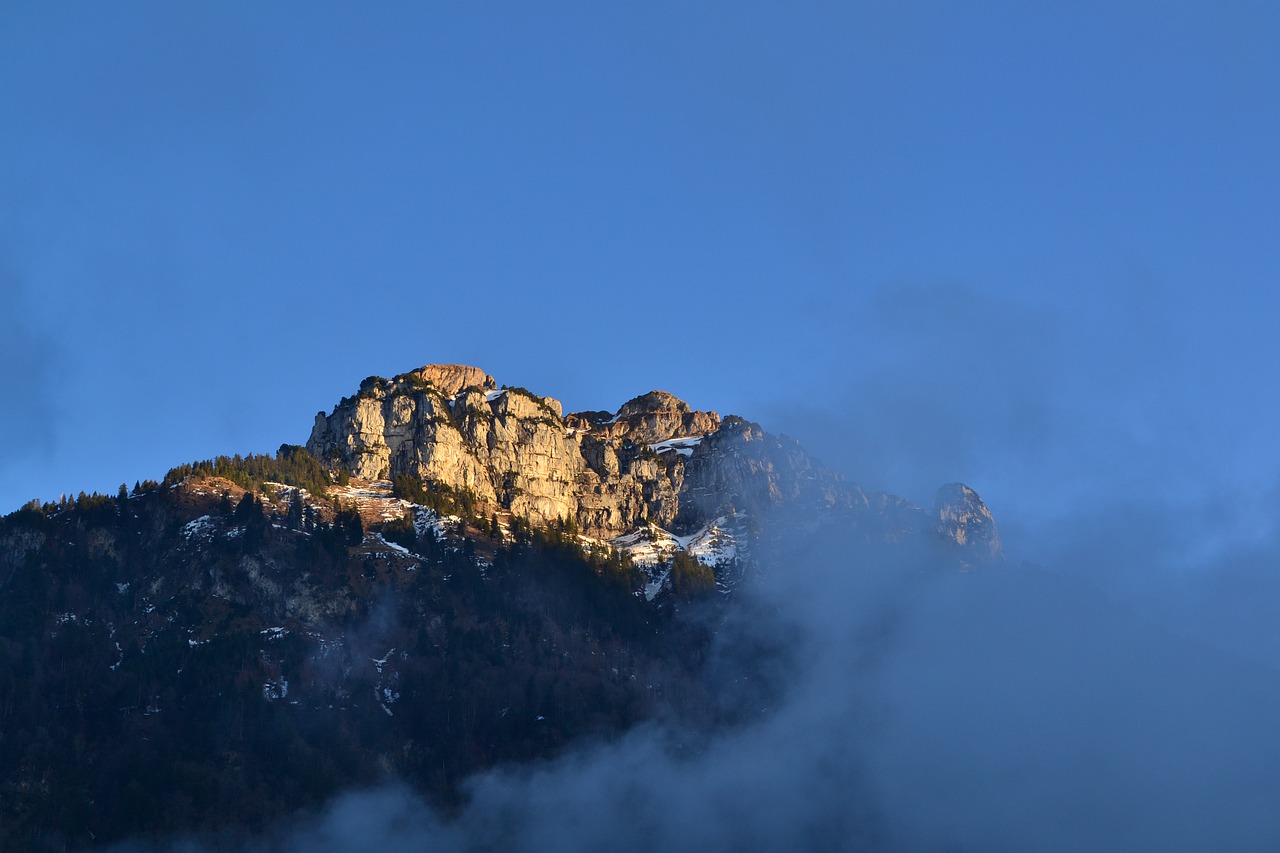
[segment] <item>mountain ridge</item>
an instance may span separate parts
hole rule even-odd
[[[613,412],[593,411],[564,414],[558,400],[519,388],[499,387],[492,375],[474,366],[434,363],[389,379],[369,377],[355,396],[344,398],[330,414],[318,413],[306,448],[320,462],[372,481],[407,475],[473,494],[479,501],[543,525],[567,519],[592,538],[612,540],[651,524],[685,535],[742,509],[757,515],[786,504],[810,510],[839,509],[873,536],[893,537],[893,525],[932,530],[956,546],[997,559],[1002,551],[994,520],[974,490],[958,484],[942,488],[931,513],[892,496],[866,493],[811,458],[797,442],[773,435],[743,418],[698,410],[669,392],[654,390],[630,399]],[[881,518],[890,507],[901,517]]]
[[[763,643],[714,662],[717,635],[734,612],[750,612],[763,633],[771,610],[744,598],[766,571],[776,581],[815,538],[873,558],[896,552],[903,567],[969,570],[995,564],[1000,556],[996,524],[975,491],[957,483],[942,487],[931,510],[887,494],[864,492],[814,461],[800,445],[741,418],[696,410],[667,392],[648,391],[610,412],[563,413],[556,399],[501,386],[478,367],[434,364],[388,380],[372,377],[315,423],[309,448],[284,444],[274,456],[221,457],[174,467],[160,483],[24,507],[0,519],[0,849],[67,850],[130,838],[163,839],[177,834],[258,832],[283,816],[318,807],[340,791],[396,778],[447,809],[463,801],[468,778],[491,767],[552,757],[584,738],[611,738],[641,722],[674,714],[692,733],[747,723],[775,705],[791,645]]]

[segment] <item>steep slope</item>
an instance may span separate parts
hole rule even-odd
[[[121,498],[93,497],[12,514],[0,521],[0,850],[65,850],[140,836],[259,828],[278,816],[318,805],[341,790],[395,777],[445,805],[458,801],[460,782],[485,767],[551,756],[583,736],[607,737],[665,709],[694,720],[722,720],[698,671],[708,642],[707,624],[685,620],[641,595],[645,578],[616,554],[584,548],[573,535],[506,524],[506,530],[389,498],[379,484],[354,480],[340,491],[342,508],[281,485],[255,495],[221,479],[188,475],[180,483],[153,486]],[[407,519],[378,521],[392,510]]]

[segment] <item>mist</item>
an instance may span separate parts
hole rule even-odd
[[[556,760],[495,769],[467,780],[463,807],[445,815],[400,782],[344,793],[319,813],[298,815],[248,843],[249,850],[344,851],[407,849],[450,851],[855,850],[1263,850],[1280,838],[1280,633],[1275,620],[1280,594],[1280,487],[1264,476],[1269,455],[1242,466],[1248,443],[1194,442],[1194,432],[1149,429],[1157,423],[1196,424],[1195,401],[1178,373],[1192,355],[1163,359],[1177,330],[1147,328],[1126,342],[1081,349],[1092,327],[1036,305],[991,299],[978,288],[892,287],[866,304],[861,323],[877,335],[841,345],[848,372],[821,400],[766,407],[765,428],[789,433],[852,481],[922,500],[944,481],[965,480],[983,496],[1001,527],[1007,551],[1003,561],[959,572],[923,543],[870,547],[845,530],[813,531],[812,517],[775,517],[759,550],[760,571],[716,628],[716,650],[705,677],[740,723],[708,731],[671,713],[607,742],[581,742]],[[765,672],[771,691],[744,689],[744,667]],[[1114,381],[1082,407],[1092,377],[1105,369]],[[218,841],[187,839],[164,847],[217,850]]]
[[[1280,834],[1280,633],[1275,620],[1280,594],[1280,488],[1253,489],[1195,472],[1213,471],[1214,454],[1208,450],[1167,489],[1152,489],[1182,448],[1182,436],[1131,450],[1119,429],[1101,448],[1073,430],[1106,423],[1101,409],[1060,419],[1048,369],[1063,340],[1050,335],[999,335],[1035,313],[1015,306],[994,313],[974,297],[915,319],[926,331],[952,309],[975,326],[962,334],[967,359],[990,366],[989,384],[976,395],[948,389],[946,377],[916,384],[923,358],[832,397],[827,414],[795,430],[806,445],[833,450],[856,438],[873,477],[899,477],[916,488],[950,471],[971,477],[1006,534],[1005,559],[967,572],[944,565],[925,544],[871,547],[836,529],[815,536],[811,517],[775,517],[759,550],[761,570],[718,626],[708,678],[742,723],[709,731],[670,714],[606,742],[581,742],[556,760],[494,769],[464,783],[464,806],[445,815],[398,781],[341,795],[319,813],[298,815],[248,843],[248,850],[345,851],[404,849],[450,851],[960,850],[1009,851],[1271,849]],[[933,413],[892,439],[894,418],[911,419],[909,402],[930,396]],[[763,670],[773,691],[743,690],[743,667]],[[187,838],[156,849],[220,850],[218,841]],[[917,458],[908,439],[931,427],[941,436]],[[857,456],[827,457],[857,483]],[[875,409],[846,402],[873,386]],[[890,299],[877,317],[887,323],[902,306]],[[842,428],[885,419],[878,430]]]
[[[719,630],[709,678],[722,678],[724,701],[745,703],[747,723],[707,732],[673,719],[640,727],[609,743],[583,743],[557,760],[484,772],[466,783],[467,805],[447,817],[394,780],[381,788],[347,792],[319,814],[298,816],[248,844],[250,850],[345,851],[404,849],[451,851],[494,850],[1139,850],[1270,849],[1280,834],[1280,730],[1280,666],[1273,620],[1247,614],[1274,613],[1277,538],[1221,547],[1192,567],[1167,562],[1184,519],[1136,512],[1085,532],[1067,531],[1044,545],[1045,564],[1028,563],[1018,554],[966,573],[933,565],[926,547],[860,545],[845,535],[795,536],[805,519],[774,519],[781,538],[765,543],[766,565]],[[774,665],[776,694],[733,692],[743,654]],[[221,849],[206,839],[163,844],[162,849]],[[1131,579],[1140,568],[1148,579],[1141,593]],[[1218,527],[1235,520],[1220,512]]]

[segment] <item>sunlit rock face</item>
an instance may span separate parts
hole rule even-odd
[[[472,387],[487,391],[496,389],[495,379],[477,367],[453,364],[432,364],[413,371],[408,375],[417,377],[434,386],[443,394],[452,396],[467,388]]]
[[[655,390],[628,401],[618,411],[612,422],[600,425],[596,429],[599,436],[606,439],[630,438],[633,442],[650,444],[681,436],[702,436],[716,431],[720,424],[720,416],[714,412],[693,411],[688,404],[668,392]]]
[[[357,395],[343,400],[330,415],[318,414],[307,447],[312,454],[361,478],[374,479],[410,475],[473,493],[476,497],[541,524],[578,515],[578,481],[586,466],[577,439],[564,426],[559,402],[517,390],[498,391],[491,376],[475,368],[453,365],[430,365],[389,380],[366,381]]]
[[[492,376],[477,368],[460,365],[429,365],[388,380],[368,379],[355,396],[343,400],[330,414],[318,413],[307,448],[314,456],[368,480],[406,474],[471,492],[479,499],[543,525],[558,519],[572,519],[589,535],[610,538],[648,522],[670,525],[680,512],[684,468],[699,439],[719,429],[720,417],[714,412],[697,412],[669,393],[656,390],[626,403],[616,415],[608,412],[578,413],[564,417],[560,401],[518,389],[499,390]],[[659,443],[669,439],[688,440],[667,448]]]
[[[770,434],[752,422],[696,409],[668,392],[655,390],[629,400],[615,412],[591,411],[563,415],[561,402],[517,388],[499,388],[493,377],[478,368],[461,365],[428,365],[388,380],[372,377],[328,414],[318,413],[307,448],[316,458],[367,480],[409,475],[472,493],[479,500],[542,525],[561,519],[575,521],[584,534],[608,540],[650,524],[687,534],[718,519],[744,513],[758,518],[778,508],[801,511],[840,510],[833,517],[851,522],[870,539],[893,541],[927,534],[987,557],[999,554],[999,538],[989,512],[972,490],[960,485],[943,487],[934,514],[892,496],[867,494],[813,460],[796,441]]]

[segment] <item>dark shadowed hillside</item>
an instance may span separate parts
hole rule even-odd
[[[760,535],[783,509],[798,533],[826,527],[881,548],[923,547],[939,562],[965,569],[998,558],[999,541],[990,515],[970,490],[950,486],[932,513],[886,495],[867,495],[816,464],[797,446],[738,418],[696,412],[670,395],[652,392],[612,412],[560,416],[558,402],[518,389],[495,390],[493,380],[470,368],[431,366],[393,380],[372,379],[318,423],[309,449],[285,444],[275,456],[226,457],[178,466],[160,483],[24,507],[0,521],[0,840],[7,849],[62,850],[125,839],[250,833],[355,787],[402,781],[446,811],[463,803],[462,781],[487,768],[557,756],[569,743],[611,739],[644,720],[671,719],[692,739],[763,714],[788,648],[769,632],[710,662],[716,635],[755,573],[786,566],[786,535],[766,546]]]

